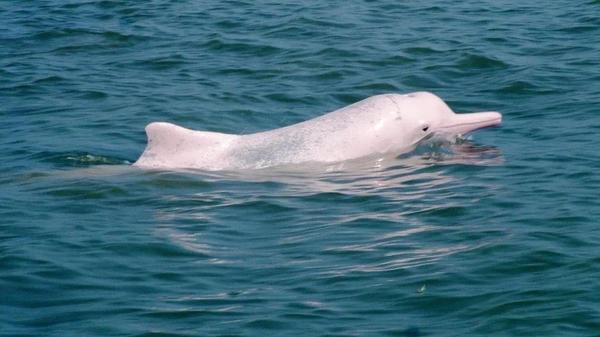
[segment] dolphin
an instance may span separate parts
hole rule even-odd
[[[414,150],[418,144],[430,139],[448,139],[480,129],[500,125],[502,117],[499,112],[484,112],[455,114],[441,98],[429,92],[416,92],[407,94],[385,94],[373,96],[316,118],[281,128],[251,134],[241,135],[192,130],[165,122],[153,122],[146,127],[147,145],[141,156],[133,165],[141,168],[156,169],[193,169],[216,170],[256,169],[265,167],[312,162],[332,163],[369,156],[375,154],[388,154],[397,155]]]

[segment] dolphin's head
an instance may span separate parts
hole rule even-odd
[[[402,123],[405,134],[403,142],[415,145],[427,139],[449,140],[472,132],[483,128],[492,127],[500,124],[502,117],[500,113],[496,112],[481,112],[457,114],[452,111],[444,101],[434,94],[427,92],[416,92],[411,94],[401,95],[394,94],[388,96],[398,108],[398,118]]]

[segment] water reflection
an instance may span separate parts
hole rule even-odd
[[[267,263],[273,254],[287,254],[297,257],[286,263],[317,266],[338,263],[330,272],[339,275],[358,271],[374,272],[419,266],[432,263],[444,257],[482,247],[486,243],[480,240],[464,241],[456,233],[466,230],[448,222],[446,214],[462,211],[476,202],[464,188],[472,184],[472,177],[453,169],[457,166],[486,166],[502,164],[503,158],[500,149],[465,141],[452,144],[422,146],[408,156],[378,156],[334,164],[309,163],[304,165],[244,171],[212,172],[192,170],[170,171],[146,171],[124,165],[98,165],[50,174],[26,174],[14,181],[24,184],[42,180],[45,184],[36,184],[36,191],[45,193],[57,189],[72,191],[56,194],[77,202],[83,190],[102,191],[97,197],[112,200],[111,205],[104,203],[102,207],[130,207],[138,210],[138,215],[148,224],[153,224],[151,234],[211,264],[242,264],[250,257],[259,263]],[[345,260],[358,254],[365,261]],[[434,225],[427,218],[435,218]],[[480,186],[487,191],[491,186]],[[427,248],[423,248],[422,242],[427,242]]]
[[[155,215],[161,229],[155,234],[162,235],[173,244],[189,250],[199,250],[215,259],[241,263],[251,258],[255,263],[267,263],[274,255],[288,254],[297,258],[287,262],[289,266],[320,267],[333,263],[338,265],[318,275],[325,278],[360,272],[379,272],[427,265],[453,255],[484,247],[487,243],[484,235],[472,234],[473,239],[466,241],[461,238],[462,231],[473,231],[460,224],[439,222],[435,225],[423,219],[438,213],[461,211],[476,202],[463,189],[470,178],[449,169],[457,165],[487,166],[500,164],[503,160],[501,152],[496,148],[463,142],[444,147],[429,146],[420,148],[408,157],[376,157],[329,165],[312,163],[298,167],[283,167],[246,171],[210,172],[191,170],[176,172],[158,172],[148,175],[145,179],[162,179],[164,184],[186,185],[177,179],[190,182],[201,179],[203,183],[198,189],[175,189],[161,196],[163,203]],[[209,246],[223,249],[210,250]]]
[[[449,144],[427,144],[418,148],[409,154],[397,157],[380,155],[332,164],[314,163],[306,163],[301,165],[283,166],[253,170],[211,172],[194,170],[185,170],[181,172],[197,174],[210,181],[218,181],[224,179],[230,179],[251,182],[273,182],[285,184],[290,191],[298,193],[330,192],[343,193],[376,193],[391,187],[399,187],[417,184],[426,189],[433,189],[453,180],[454,178],[444,173],[444,166],[453,165],[489,166],[502,164],[504,160],[501,151],[496,147],[479,145],[465,140]]]

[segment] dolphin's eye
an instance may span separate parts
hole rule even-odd
[[[424,132],[428,131],[429,127],[430,126],[426,124],[422,126],[422,131]]]

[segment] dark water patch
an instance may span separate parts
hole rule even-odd
[[[32,38],[39,41],[54,40],[67,38],[69,39],[90,37],[95,38],[100,38],[100,40],[98,41],[122,44],[131,44],[147,40],[147,37],[140,35],[127,34],[116,31],[109,31],[91,30],[79,28],[66,28],[62,29],[58,29],[40,32],[32,36]],[[69,48],[74,46],[63,46],[63,48]]]
[[[231,318],[240,315],[241,313],[235,311],[227,308],[221,309],[189,309],[181,308],[183,309],[165,310],[153,310],[153,311],[141,314],[140,316],[151,318],[163,319],[168,320],[179,320],[196,319],[200,319],[207,316],[216,318],[223,317]]]
[[[248,68],[227,68],[225,69],[220,69],[218,70],[219,74],[224,75],[232,75],[251,76],[257,76],[260,71],[254,69]]]
[[[400,329],[393,329],[385,331],[385,334],[390,336],[397,337],[420,337],[429,335],[422,329],[417,327],[408,327],[410,328]]]
[[[13,76],[16,75],[16,74],[6,69],[0,69],[0,76],[5,77]],[[0,88],[2,88],[1,86]]]
[[[434,64],[436,65],[431,65],[423,68],[429,73],[434,74],[441,80],[453,81],[461,77],[469,76],[470,69],[463,69],[452,66],[439,64]],[[452,103],[448,102],[450,104]]]
[[[539,239],[554,242],[559,242],[565,245],[573,247],[580,247],[587,244],[586,242],[575,237],[567,233],[559,233],[544,231],[546,232],[537,232],[529,233],[529,235],[537,239]]]
[[[61,5],[60,4],[60,8],[72,10],[73,9],[78,9],[82,7],[90,6],[90,5],[99,3],[99,1],[83,1],[81,2],[66,3]]]
[[[528,94],[542,94],[546,93],[549,94],[553,91],[546,90],[539,87],[535,85],[528,81],[520,80],[521,81],[516,81],[506,85],[496,91],[503,94],[527,95]]]
[[[266,213],[270,217],[282,214],[288,213],[296,208],[288,207],[274,201],[247,201],[242,203],[228,204],[222,205],[222,207],[233,209],[240,211],[247,214],[251,214],[255,212],[262,214]]]
[[[88,34],[91,32],[81,29],[57,29],[55,30],[45,31],[37,33],[31,37],[36,40],[42,41],[60,38],[67,36],[82,35]]]
[[[498,44],[504,44],[509,42],[510,40],[506,38],[502,37],[486,37],[485,40],[491,43]]]
[[[139,334],[134,335],[137,337],[192,337],[196,335],[193,333],[180,333],[166,332],[156,331],[152,331],[150,332],[146,332]],[[236,336],[240,336],[242,335],[228,334],[224,334],[223,337],[227,336],[230,337]]]
[[[311,203],[318,203],[321,201],[326,200],[335,201],[336,204],[340,205],[344,203],[348,203],[352,204],[357,202],[361,203],[366,202],[373,201],[373,202],[381,200],[381,196],[371,195],[367,196],[355,195],[348,194],[335,192],[327,192],[325,193],[321,193],[309,195],[303,197],[303,201]]]
[[[301,321],[305,320],[306,321],[310,321],[322,319],[327,319],[324,317],[316,314],[304,313],[298,313],[296,314],[286,314],[279,316],[284,320]]]
[[[192,175],[188,176],[169,172],[162,172],[159,171],[153,172],[146,173],[148,179],[145,184],[155,188],[166,189],[177,189],[181,188],[200,189],[204,189],[213,186],[211,182],[199,178]],[[144,172],[142,169],[140,172]]]
[[[187,305],[196,305],[206,307],[232,307],[230,306],[245,304],[245,305],[258,304],[262,304],[266,302],[263,298],[248,296],[253,294],[246,294],[238,292],[230,292],[216,295],[208,296],[201,296],[193,298],[185,299],[178,299],[170,302],[179,303]]]
[[[600,29],[600,26],[596,25],[579,25],[575,26],[567,27],[557,29],[557,31],[567,33],[573,34],[577,34],[591,32],[596,31]]]
[[[274,26],[271,30],[263,35],[264,37],[283,39],[290,38],[297,39],[301,37],[306,39],[318,37],[319,35],[318,31],[310,30],[298,25],[288,24],[283,26],[279,25]]]
[[[31,159],[51,164],[57,167],[63,168],[68,167],[87,167],[99,165],[121,165],[130,163],[127,160],[120,158],[101,156],[83,152],[41,152],[31,155]]]
[[[407,65],[415,61],[415,59],[408,57],[404,55],[396,55],[380,59],[367,59],[360,61],[370,65],[386,67],[399,66]]]
[[[142,255],[149,257],[169,259],[184,258],[188,259],[193,258],[206,258],[210,256],[196,250],[190,250],[177,246],[161,242],[147,242],[143,243],[127,242],[115,242],[102,245],[103,249],[117,254],[130,255]]]
[[[434,5],[432,6],[431,6],[420,9],[420,11],[436,13],[442,13],[446,12],[446,8],[441,6]]]
[[[141,35],[127,34],[115,31],[104,31],[99,33],[106,41],[130,44],[146,41],[150,38],[149,37]]]
[[[350,58],[354,57],[357,53],[350,49],[343,49],[332,47],[326,47],[328,48],[321,49],[316,52],[317,53],[310,56],[313,57],[318,57],[327,59],[328,58],[334,59],[341,58],[341,59]]]
[[[443,53],[443,51],[439,50],[429,47],[408,47],[410,48],[405,48],[403,51],[405,54],[419,56],[424,56],[435,55],[441,53]]]
[[[245,327],[250,329],[269,330],[279,330],[284,328],[287,327],[287,324],[279,320],[269,319],[258,319],[248,322],[245,326]]]
[[[79,53],[87,54],[93,51],[102,50],[106,48],[105,46],[99,44],[93,43],[95,44],[89,44],[71,45],[59,47],[51,51],[53,53],[64,56]]]
[[[457,63],[458,67],[462,68],[487,69],[505,69],[509,66],[500,60],[484,56],[485,55],[471,54],[467,54]]]
[[[212,51],[221,52],[226,52],[244,55],[258,56],[259,57],[274,56],[282,52],[282,49],[274,46],[257,44],[252,43],[238,42],[227,42],[220,39],[212,39],[202,45],[202,47]]]
[[[384,92],[397,92],[399,88],[395,85],[391,83],[377,82],[373,83],[371,83],[363,85],[356,87],[356,89],[363,90],[364,90],[368,92],[379,93]]]
[[[31,276],[48,281],[49,280],[54,280],[58,281],[63,280],[68,280],[77,277],[82,274],[76,271],[68,269],[61,266],[57,269],[56,266],[51,266],[53,267],[46,270],[40,270],[32,273]],[[59,303],[47,303],[46,305],[57,305],[68,304],[66,303],[60,303],[63,301],[59,301]]]
[[[243,25],[240,21],[236,20],[223,20],[215,22],[215,25],[220,28],[229,29],[242,27]]]
[[[134,64],[147,68],[151,70],[159,71],[175,69],[181,68],[183,66],[188,62],[183,56],[178,54],[174,54],[174,55],[155,57],[147,59],[134,61]]]
[[[78,98],[89,100],[100,100],[105,99],[109,96],[104,92],[100,91],[96,91],[90,90],[91,91],[87,91],[81,92],[78,96]]]
[[[433,207],[429,209],[425,209],[417,211],[414,213],[425,215],[439,217],[443,218],[460,216],[464,214],[468,211],[466,207],[458,206],[440,207]]]
[[[346,105],[351,104],[360,100],[364,98],[362,95],[358,94],[354,94],[350,93],[341,93],[332,95],[340,105]]]
[[[315,76],[317,80],[340,80],[344,78],[345,76],[345,72],[339,71],[328,71],[326,72],[320,73]]]
[[[51,75],[49,76],[37,79],[31,82],[31,84],[35,86],[39,85],[56,84],[63,81],[66,81],[67,79],[63,77],[56,75]]]
[[[308,27],[312,26],[317,27],[320,29],[328,28],[347,29],[352,29],[355,25],[351,23],[346,23],[334,20],[330,20],[318,19],[314,17],[303,16],[298,19],[294,21],[294,25],[303,26],[308,26]]]
[[[95,188],[93,190],[89,187],[69,187],[63,188],[50,190],[45,193],[51,196],[78,200],[92,200],[103,199],[121,196],[124,196],[128,194],[126,190],[117,187],[113,187]]]
[[[433,90],[437,88],[442,88],[444,85],[433,76],[424,74],[418,75],[410,74],[402,78],[401,82],[406,86],[416,91],[427,90],[424,88],[428,88],[428,90]]]
[[[103,1],[94,1],[93,4],[98,7],[102,9],[111,9],[119,7],[121,5],[119,1],[105,0],[101,0]]]
[[[297,97],[284,93],[276,93],[274,94],[269,94],[262,96],[263,99],[269,101],[284,103],[289,104],[293,104],[298,105],[311,103],[309,99],[305,97]]]

